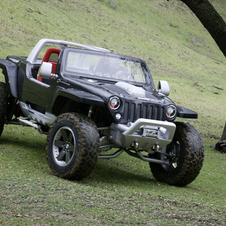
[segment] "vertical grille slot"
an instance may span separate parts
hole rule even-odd
[[[153,106],[149,105],[147,111],[148,118],[147,116],[148,120],[149,119],[153,118],[153,112],[154,114],[153,109],[154,111]]]
[[[139,118],[141,118],[142,105],[140,104],[138,104],[137,107],[137,109],[135,113],[135,117],[138,119]]]
[[[134,102],[133,104],[132,102],[131,107],[130,114],[131,112],[130,119],[131,121],[135,121],[136,119],[135,120],[136,110],[136,106]]]
[[[147,116],[147,105],[142,105],[142,107],[141,111],[143,112],[142,117],[142,118],[146,118]]]
[[[124,118],[127,122],[128,121],[129,113],[130,112],[129,108],[129,104],[127,101],[125,104],[124,114]]]
[[[164,114],[164,108],[163,107],[159,107],[158,115],[157,119],[159,120],[163,120]]]

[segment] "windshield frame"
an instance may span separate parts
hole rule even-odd
[[[71,52],[83,54],[88,54],[95,55],[101,57],[120,59],[124,59],[123,60],[135,62],[140,64],[142,71],[144,75],[145,82],[141,82],[125,80],[124,82],[127,82],[136,85],[142,86],[151,85],[153,89],[155,89],[151,74],[149,69],[145,61],[138,58],[131,57],[118,54],[106,53],[99,52],[80,49],[70,48],[65,48],[62,60],[61,67],[60,72],[61,70],[61,75],[63,79],[72,81],[75,79],[83,78],[92,79],[98,81],[111,82],[115,82],[124,81],[121,79],[119,79],[111,77],[110,78],[106,77],[102,77],[97,75],[91,74],[90,75],[86,73],[78,72],[68,71],[66,67],[67,63],[67,59],[69,52]]]

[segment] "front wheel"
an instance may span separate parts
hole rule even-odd
[[[164,182],[171,185],[180,186],[184,186],[190,183],[195,180],[199,173],[202,167],[204,158],[204,149],[202,139],[198,131],[193,127],[189,124],[186,123],[176,122],[176,130],[173,141],[165,148],[165,155],[159,154],[158,158],[168,160],[170,164],[168,165],[158,164],[154,163],[150,163],[151,170],[155,178],[159,181]]]
[[[63,178],[70,179],[80,180],[86,177],[91,173],[95,166],[98,158],[99,152],[99,135],[97,129],[95,125],[90,119],[85,116],[80,115],[75,113],[66,113],[59,116],[54,124],[50,128],[47,136],[47,140],[46,151],[48,163],[52,171],[55,175]]]

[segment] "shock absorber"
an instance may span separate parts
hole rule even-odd
[[[91,118],[92,117],[93,109],[93,105],[91,105],[88,113],[88,117]]]
[[[96,107],[93,115],[92,119],[96,124],[98,121],[99,117],[101,108],[100,107]]]

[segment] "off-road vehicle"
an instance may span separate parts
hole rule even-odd
[[[125,152],[132,156],[148,162],[155,178],[159,181],[178,186],[184,186],[190,183],[197,177],[203,164],[204,154],[203,142],[198,131],[189,124],[175,121],[178,118],[197,118],[197,113],[177,105],[167,97],[170,91],[168,83],[164,81],[159,81],[158,88],[155,88],[152,77],[146,62],[140,59],[111,53],[107,49],[58,40],[42,39],[36,45],[27,57],[9,56],[5,59],[0,59],[0,66],[5,81],[0,83],[0,136],[3,132],[4,124],[10,124],[35,127],[39,132],[47,135],[46,153],[49,166],[54,174],[63,178],[79,180],[89,175],[95,167],[98,159],[114,158]]]

